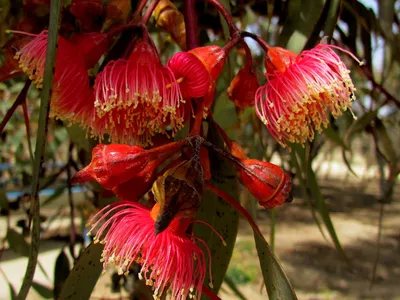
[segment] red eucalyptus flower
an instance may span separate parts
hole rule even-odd
[[[135,48],[127,60],[121,59],[109,63],[97,77],[95,83],[95,93],[96,97],[95,106],[98,119],[93,125],[92,129],[95,135],[101,136],[106,132],[114,142],[151,144],[151,137],[158,133],[165,133],[168,128],[173,134],[183,127],[184,120],[182,98],[178,84],[169,68],[162,65],[152,45],[145,41],[141,41]]]
[[[114,264],[119,274],[127,275],[132,264],[137,263],[142,265],[139,275],[139,279],[144,279],[147,285],[153,286],[155,299],[160,299],[161,295],[169,289],[172,294],[172,299],[185,299],[195,297],[200,300],[203,284],[206,274],[206,259],[202,249],[195,243],[196,239],[208,249],[204,242],[192,235],[188,235],[186,231],[193,219],[177,217],[170,224],[167,229],[156,235],[153,231],[159,208],[157,203],[152,210],[135,202],[120,201],[103,209],[91,220],[92,230],[98,229],[94,241],[105,244],[101,259],[105,271],[109,264]]]
[[[93,93],[89,85],[89,81],[85,64],[85,59],[81,51],[66,39],[60,36],[58,42],[58,49],[55,64],[55,71],[51,103],[51,116],[79,123],[90,118],[92,113],[94,100]],[[20,68],[24,71],[38,88],[42,88],[47,40],[48,36],[47,31],[43,31],[39,35],[25,34],[34,37],[31,41],[24,46],[16,53],[15,58],[19,63]]]
[[[285,148],[287,142],[304,144],[308,140],[313,140],[315,131],[320,132],[329,122],[328,114],[329,110],[335,118],[341,115],[344,110],[350,109],[352,102],[355,98],[354,91],[356,90],[349,75],[349,71],[333,49],[337,49],[346,52],[342,49],[331,45],[320,44],[310,50],[304,51],[298,56],[292,52],[278,47],[269,49],[266,66],[268,73],[268,83],[258,89],[256,96],[256,112],[258,116],[265,124],[270,133]]]

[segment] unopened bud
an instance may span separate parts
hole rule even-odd
[[[274,164],[253,159],[249,159],[241,161],[245,167],[239,170],[239,179],[254,196],[258,200],[260,205],[267,208],[272,208],[287,202],[291,202],[292,199],[290,193],[292,185],[292,180],[290,175]]]

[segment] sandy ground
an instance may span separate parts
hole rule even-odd
[[[323,237],[315,223],[308,207],[298,196],[293,203],[277,209],[277,221],[275,247],[276,253],[281,261],[288,276],[293,284],[299,299],[319,300],[317,299],[400,299],[400,188],[395,191],[394,203],[385,206],[379,264],[374,285],[370,289],[370,280],[376,254],[376,243],[380,205],[378,201],[378,190],[376,185],[367,181],[363,185],[326,181],[322,185],[324,194],[327,198],[333,222],[350,263],[346,263],[337,252]],[[250,300],[268,299],[264,288],[260,290],[262,277],[252,236],[251,227],[242,219],[240,229],[228,274],[233,278],[241,292]],[[51,287],[55,259],[63,242],[56,245],[44,245],[39,259],[44,266],[48,275],[48,280],[40,271],[36,271],[35,280]],[[26,266],[26,259],[17,257],[11,253],[5,253],[4,259],[0,264],[2,269],[17,290]],[[125,295],[110,294],[110,278],[106,275],[101,277],[91,299],[127,299]],[[268,240],[270,229],[270,216],[265,210],[258,210],[257,221]],[[9,299],[8,288],[5,280],[0,275],[0,299]],[[222,299],[238,299],[226,284],[219,293]],[[33,290],[29,295],[29,299],[41,299]]]

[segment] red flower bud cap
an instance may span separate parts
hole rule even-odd
[[[212,80],[216,80],[220,74],[224,66],[227,57],[225,51],[219,46],[214,45],[212,46],[196,47],[188,52],[195,55],[203,64],[207,69],[210,75]]]
[[[76,173],[71,182],[73,184],[90,180],[95,180],[105,188],[107,189],[111,189],[131,179],[143,170],[150,160],[143,155],[147,151],[138,146],[130,146],[122,144],[111,144],[109,145],[99,144],[92,150],[92,160],[90,164],[82,170]]]
[[[292,200],[290,194],[292,184],[292,180],[290,175],[286,173],[279,167],[271,163],[252,159],[244,160],[242,162],[246,167],[247,169],[241,168],[239,174],[239,178],[246,187],[257,199],[261,206],[271,209],[286,202],[290,202]]]
[[[211,79],[209,72],[203,63],[193,54],[189,52],[179,52],[169,59],[167,66],[172,70],[176,79],[179,84],[181,89],[182,95],[185,99],[193,98],[197,98],[204,97],[208,90],[210,85]]]
[[[241,109],[254,106],[255,96],[256,92],[259,87],[257,76],[250,66],[246,66],[241,69],[232,81],[230,85],[227,90],[227,93],[230,100],[234,102],[237,107]]]
[[[295,62],[297,55],[297,54],[289,50],[279,47],[273,47],[269,49],[265,59],[265,67],[267,71],[267,73],[273,73],[274,71],[283,72],[293,63]]]

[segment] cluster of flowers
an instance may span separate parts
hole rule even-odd
[[[112,262],[120,274],[126,274],[134,262],[142,265],[140,276],[146,280],[146,284],[153,286],[155,299],[170,289],[174,299],[185,299],[189,295],[200,298],[207,269],[203,247],[209,252],[207,245],[192,234],[189,225],[193,223],[203,194],[204,182],[208,183],[211,176],[207,151],[214,151],[230,160],[237,170],[238,178],[264,207],[272,208],[290,200],[291,176],[279,167],[270,163],[248,158],[238,143],[230,140],[218,126],[214,124],[224,139],[228,152],[223,151],[204,141],[198,128],[188,138],[148,149],[143,147],[153,145],[155,135],[162,134],[172,136],[188,122],[196,107],[196,118],[194,127],[200,124],[203,117],[209,117],[217,80],[224,66],[227,56],[234,45],[232,41],[223,47],[212,45],[175,53],[163,66],[155,45],[142,22],[115,26],[107,20],[102,31],[75,33],[68,37],[59,36],[50,115],[68,122],[81,124],[93,136],[102,140],[106,134],[114,144],[106,145],[100,144],[94,148],[91,163],[73,177],[74,184],[95,179],[104,189],[113,191],[121,200],[101,210],[91,221],[92,230],[97,230],[94,241],[105,244],[102,259],[105,268]],[[265,59],[266,85],[260,86],[247,45],[246,65],[236,74],[227,91],[229,97],[239,109],[254,106],[256,113],[274,138],[285,148],[290,142],[304,144],[314,138],[314,134],[328,125],[329,113],[336,117],[351,107],[355,89],[346,67],[333,49],[344,50],[332,45],[321,44],[299,54],[277,47],[268,47]],[[13,76],[25,72],[38,89],[42,87],[48,31],[35,34],[14,31],[14,36],[23,36],[14,40],[13,49],[18,49],[11,57],[7,51],[7,60],[1,70]],[[108,61],[106,55],[121,32],[132,28],[140,32],[120,59]],[[170,1],[160,1],[154,12],[163,10],[159,6],[172,8],[171,19],[161,19],[160,24],[175,33],[178,44],[185,45],[181,37],[183,17]],[[101,11],[101,1],[73,1],[70,7],[72,14],[85,26],[91,27],[84,16]],[[156,201],[151,209],[136,202],[151,189]],[[105,55],[104,66],[91,84],[88,72]],[[159,173],[158,168],[177,153],[181,155]]]

